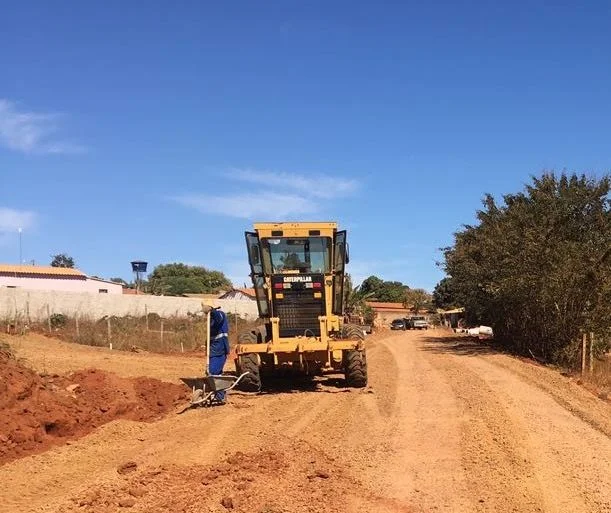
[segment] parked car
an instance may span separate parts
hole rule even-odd
[[[429,329],[429,324],[424,316],[411,316],[407,321],[407,329]]]
[[[390,328],[391,326],[391,330],[403,330],[407,329],[405,319],[394,319],[391,323]]]

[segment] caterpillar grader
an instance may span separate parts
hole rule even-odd
[[[253,232],[245,233],[252,280],[262,326],[239,334],[236,349],[236,368],[239,374],[246,373],[240,384],[241,390],[258,391],[267,376],[292,376],[296,374],[313,376],[322,374],[326,371],[343,372],[347,387],[364,388],[367,383],[367,364],[364,342],[365,335],[361,327],[344,322],[344,295],[345,269],[349,259],[346,231],[340,231],[334,222],[294,222],[290,223],[255,223]]]

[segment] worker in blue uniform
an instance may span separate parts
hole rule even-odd
[[[225,363],[230,350],[228,335],[228,319],[226,313],[219,309],[213,309],[210,314],[210,344],[209,367],[209,371],[211,375],[218,375],[222,374]],[[225,402],[225,391],[220,391],[215,394],[215,399],[223,405]]]

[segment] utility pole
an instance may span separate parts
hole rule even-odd
[[[20,228],[18,229],[19,237],[19,265],[22,265],[23,263],[22,252],[22,228]]]

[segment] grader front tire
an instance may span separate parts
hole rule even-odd
[[[344,370],[346,383],[348,387],[357,388],[362,388],[366,386],[368,381],[367,374],[367,364],[365,351],[353,350],[345,351],[344,358]]]
[[[250,392],[258,392],[261,388],[261,384],[260,369],[257,355],[254,353],[248,353],[239,356],[236,367],[240,370],[238,372],[243,373],[248,372],[248,375],[244,376],[238,385],[238,388],[243,391]]]

